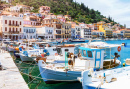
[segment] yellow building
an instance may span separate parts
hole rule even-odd
[[[67,23],[63,23],[65,24],[62,24],[62,38],[71,38],[71,24]]]
[[[107,38],[112,38],[113,37],[113,33],[112,29],[111,29],[107,27],[105,28],[104,37]]]
[[[124,31],[124,37],[126,38],[130,38],[130,29],[128,29]]]
[[[104,37],[107,38],[111,38],[113,35],[113,33],[111,29],[110,28],[111,24],[110,23],[106,23],[103,21],[102,21],[95,23],[94,26],[96,30],[104,33]]]

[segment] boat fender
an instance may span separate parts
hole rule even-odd
[[[70,52],[67,53],[67,58],[69,58]]]
[[[36,58],[36,62],[38,63],[39,59],[43,57],[39,56]]]
[[[69,65],[73,65],[73,61],[71,60],[69,60],[68,63]]]
[[[44,60],[42,61],[46,63],[46,58],[42,58],[44,57],[40,58],[39,60]]]
[[[70,53],[68,58],[72,58],[72,56],[70,56],[75,54],[71,53]]]
[[[125,63],[123,63],[123,67],[125,67]]]
[[[41,54],[42,57],[44,57],[44,54]]]
[[[78,53],[78,57],[81,57],[81,53]]]

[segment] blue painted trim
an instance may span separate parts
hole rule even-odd
[[[99,61],[99,67],[100,69],[101,61],[101,49],[100,51],[96,51],[95,60],[95,68],[96,66],[96,62]],[[100,52],[100,59],[97,59],[97,52]]]

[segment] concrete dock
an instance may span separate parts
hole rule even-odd
[[[11,57],[10,53],[9,53],[6,51],[4,51],[0,49],[0,62],[5,69],[6,70],[0,70],[0,89],[29,89],[28,85],[27,85],[19,71],[19,70],[15,64],[12,57]]]

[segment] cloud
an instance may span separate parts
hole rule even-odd
[[[126,26],[130,28],[130,1],[126,0],[77,0],[75,1],[81,3],[81,2],[85,4],[87,6],[92,9],[92,8],[101,12],[101,14],[102,14],[107,17],[110,15],[116,22],[118,22],[123,25],[126,24]]]

